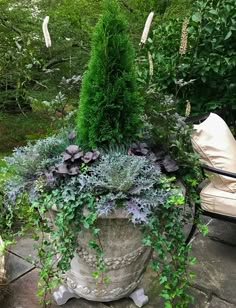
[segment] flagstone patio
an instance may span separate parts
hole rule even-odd
[[[236,225],[215,220],[211,220],[209,224],[209,233],[205,238],[201,234],[197,234],[192,243],[193,247],[193,255],[197,257],[197,261],[191,269],[196,273],[196,277],[193,283],[190,291],[195,297],[195,302],[188,307],[201,308],[231,308],[236,307],[236,294],[235,290],[236,278]],[[11,247],[6,258],[7,262],[7,266],[8,280],[9,284],[4,298],[0,304],[0,308],[40,308],[36,294],[38,274],[38,269],[28,261],[27,257],[30,255],[35,259],[36,253],[33,248],[34,241],[26,237],[20,239],[17,244]],[[66,304],[60,307],[68,308],[136,308],[130,299],[124,299],[114,302],[104,303],[90,302],[83,299],[72,299]],[[152,278],[154,274],[151,269],[148,269],[140,286],[145,288],[146,292],[149,297],[149,303],[144,306],[147,308],[160,308],[164,307],[163,302],[158,295],[158,290],[154,290],[151,286]],[[59,307],[55,304],[52,304],[52,308]]]

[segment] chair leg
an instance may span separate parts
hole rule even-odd
[[[197,223],[195,222],[194,222],[191,229],[189,234],[185,242],[186,247],[187,246],[191,240],[195,232],[197,227]]]
[[[194,212],[193,223],[192,227],[188,236],[185,242],[185,245],[188,245],[192,238],[197,228],[197,223],[199,216],[199,209],[197,205],[195,204]]]

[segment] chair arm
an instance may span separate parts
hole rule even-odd
[[[218,174],[226,176],[233,178],[236,178],[236,173],[231,172],[222,170],[217,168],[212,167],[204,164],[202,164],[201,167],[205,170]]]

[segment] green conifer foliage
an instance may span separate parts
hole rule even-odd
[[[135,77],[135,69],[134,50],[127,34],[127,25],[115,0],[105,0],[105,8],[104,13],[96,25],[93,36],[91,54],[88,69],[84,76],[81,90],[77,125],[78,135],[78,141],[81,146],[93,148],[96,147],[111,146],[131,142],[135,137],[140,126],[140,116],[142,109],[137,92]]]

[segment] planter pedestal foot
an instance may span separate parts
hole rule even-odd
[[[55,300],[57,305],[62,305],[66,303],[69,299],[74,297],[77,298],[81,298],[78,295],[73,292],[73,290],[63,285],[61,285],[58,289],[58,290],[53,293],[54,300]]]
[[[144,293],[144,289],[142,288],[138,289],[137,288],[134,292],[129,295],[129,298],[131,298],[136,306],[140,308],[141,307],[142,307],[148,302],[148,298]]]

